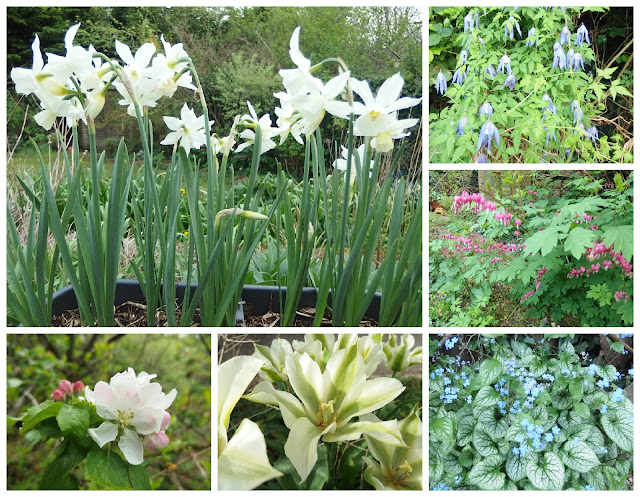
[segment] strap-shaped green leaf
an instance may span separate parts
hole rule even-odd
[[[599,460],[594,452],[587,444],[580,440],[572,439],[565,443],[559,452],[560,458],[565,465],[570,468],[580,472],[585,472],[589,471],[594,467],[599,464]]]
[[[505,482],[505,474],[499,471],[499,469],[502,463],[502,458],[497,455],[493,455],[484,459],[474,466],[468,475],[469,482],[483,490],[498,490],[502,488]]]
[[[551,452],[544,453],[543,461],[540,463],[537,457],[532,457],[527,460],[525,468],[527,476],[533,485],[540,490],[561,490],[563,486],[565,473],[565,467],[558,455]]]

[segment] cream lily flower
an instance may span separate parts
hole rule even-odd
[[[301,481],[305,481],[317,461],[317,446],[320,439],[326,442],[356,440],[363,433],[380,432],[386,434],[391,443],[403,445],[402,437],[397,429],[397,421],[372,422],[366,421],[348,422],[353,418],[376,410],[394,400],[405,388],[398,380],[389,378],[366,379],[366,365],[356,343],[348,348],[339,350],[330,358],[324,373],[307,353],[289,355],[285,360],[286,370],[291,386],[297,397],[289,392],[276,390],[270,382],[264,380],[246,398],[255,402],[276,405],[280,408],[284,422],[290,431],[285,447],[285,453],[301,477]]]
[[[285,339],[278,338],[273,340],[270,347],[263,346],[255,343],[255,351],[253,356],[263,361],[264,364],[258,373],[262,379],[273,382],[285,382],[289,380],[285,370],[285,361],[287,356],[293,353],[292,345]]]
[[[414,349],[415,340],[413,336],[409,334],[404,334],[399,344],[395,335],[391,334],[388,341],[382,344],[385,357],[384,361],[389,370],[393,372],[399,372],[404,371],[410,366],[414,364],[418,364],[422,362],[422,347],[418,347]]]
[[[227,433],[231,412],[246,389],[262,366],[263,361],[253,357],[245,356],[237,356],[219,366],[218,371],[218,486],[219,490],[250,490],[271,479],[283,475],[269,464],[264,437],[257,424],[248,419],[244,419],[232,438],[227,443]]]
[[[364,472],[364,479],[378,490],[422,490],[422,423],[415,408],[410,415],[399,423],[402,436],[408,447],[401,447],[391,446],[385,438],[375,433],[363,434],[373,458],[363,457],[367,467]],[[367,414],[359,419],[373,422],[379,421],[375,415]]]

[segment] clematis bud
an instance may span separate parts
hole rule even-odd
[[[66,380],[61,380],[58,387],[59,390],[66,394],[71,394],[73,390],[73,386],[72,386],[71,382],[65,379]]]
[[[52,392],[51,396],[54,401],[63,401],[65,397],[65,393],[60,390],[56,390]]]
[[[84,389],[84,384],[80,381],[76,381],[73,385],[73,393],[81,393]]]

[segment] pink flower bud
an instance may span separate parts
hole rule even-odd
[[[65,397],[65,393],[63,391],[59,390],[54,390],[51,395],[52,399],[55,401],[63,401]]]
[[[84,389],[84,384],[80,381],[76,381],[73,385],[73,392],[76,393],[81,393]]]
[[[164,431],[155,434],[156,436],[156,440],[157,446],[159,449],[163,449],[167,447],[169,443],[169,439],[167,435],[166,435]]]
[[[145,436],[144,445],[148,450],[163,449],[167,447],[170,441],[164,431],[161,431]]]
[[[73,386],[72,386],[71,382],[65,379],[65,380],[60,381],[58,388],[61,391],[65,393],[71,394],[73,390]]]
[[[169,426],[171,418],[171,415],[167,412],[165,410],[163,418],[160,428],[162,432],[163,431],[166,430]]]

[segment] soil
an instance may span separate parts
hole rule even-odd
[[[147,327],[146,305],[135,302],[127,302],[116,307],[115,312],[115,327]],[[280,314],[269,311],[263,315],[245,315],[244,327],[275,327],[280,326]],[[83,326],[78,309],[74,309],[52,318],[52,327],[79,327]],[[307,307],[298,309],[294,322],[293,327],[312,327],[315,316],[315,308]],[[156,327],[168,327],[166,313],[160,309],[156,314]],[[365,317],[360,323],[359,327],[378,327],[377,321],[371,318]],[[325,327],[332,327],[331,314],[326,311],[320,326]],[[197,310],[191,327],[201,327],[199,312]],[[177,318],[179,322],[181,308],[177,306]],[[237,321],[236,327],[243,327],[242,321]]]

